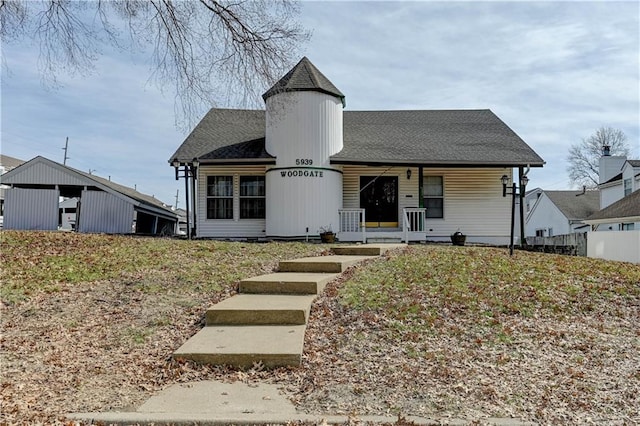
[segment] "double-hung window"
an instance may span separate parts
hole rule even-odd
[[[444,218],[444,193],[443,176],[424,176],[423,185],[424,195],[423,199],[426,210],[426,218]]]
[[[265,219],[265,176],[240,176],[240,219]]]
[[[625,197],[629,195],[632,191],[631,178],[627,178],[629,179],[624,179],[623,183],[623,187],[624,195]]]
[[[207,219],[233,219],[233,176],[207,176]]]

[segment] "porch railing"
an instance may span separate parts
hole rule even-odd
[[[407,244],[409,241],[409,232],[425,232],[426,210],[425,208],[403,208],[403,227],[404,239]]]
[[[339,209],[339,220],[340,224],[339,228],[339,232],[360,233],[362,234],[362,242],[366,243],[365,209]]]

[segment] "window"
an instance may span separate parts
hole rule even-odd
[[[426,218],[444,218],[444,197],[443,176],[424,176],[423,186],[424,192],[424,206],[426,209]]]
[[[534,236],[539,237],[544,237],[545,231],[544,229],[536,229],[536,235]]]
[[[627,179],[624,179],[623,185],[624,187],[624,195],[625,197],[632,193],[631,182],[631,178]]]
[[[207,219],[233,219],[233,176],[207,176]]]
[[[630,231],[635,229],[635,223],[623,223],[622,226],[622,230],[625,230]]]
[[[553,232],[553,228],[548,228],[548,236],[550,237],[554,235]]]
[[[265,218],[265,176],[240,176],[240,219],[261,219]]]

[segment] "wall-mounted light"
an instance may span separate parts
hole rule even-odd
[[[412,173],[411,169],[409,169],[411,168],[407,169],[406,174],[407,180],[410,180]]]

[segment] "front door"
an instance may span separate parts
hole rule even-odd
[[[365,208],[366,227],[398,227],[398,178],[394,176],[360,176],[360,208]]]

